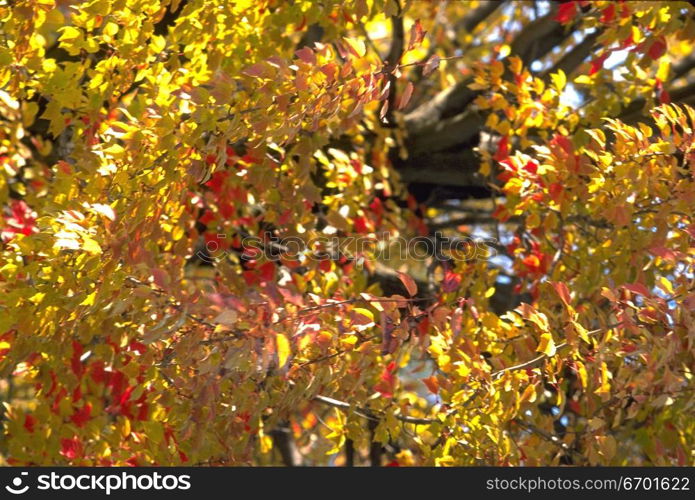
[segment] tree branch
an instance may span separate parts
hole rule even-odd
[[[466,14],[461,20],[456,23],[454,28],[456,32],[471,32],[481,23],[495,12],[500,7],[505,3],[504,1],[488,0],[479,1],[479,6]]]
[[[390,49],[386,59],[389,68],[393,68],[393,70],[389,75],[388,81],[389,85],[388,106],[385,118],[385,122],[392,125],[394,122],[393,114],[395,110],[397,96],[396,87],[398,77],[394,74],[403,54],[405,33],[403,21],[399,7],[399,15],[391,17],[392,33],[392,37]]]
[[[593,50],[597,40],[602,31],[599,30],[587,36],[578,44],[559,59],[553,66],[542,73],[542,78],[547,80],[551,74],[556,73],[561,69],[567,75],[573,73],[576,68],[580,66]]]
[[[270,431],[270,435],[273,441],[274,445],[280,452],[284,466],[293,467],[300,465],[301,461],[301,458],[295,445],[289,421],[284,421],[279,424],[278,427]]]
[[[680,60],[677,64],[672,67],[672,71],[673,75],[672,79],[674,80],[681,77],[685,75],[692,69],[695,67],[695,53],[691,53],[691,54],[687,56]]]
[[[466,109],[480,93],[467,87],[472,82],[470,77],[442,91],[431,99],[405,116],[405,125],[408,137],[407,145],[410,153],[415,154],[436,151],[442,151],[458,145],[468,143],[479,131],[484,123],[483,118],[473,109]],[[554,5],[549,13],[528,23],[512,42],[511,53],[519,56],[525,65],[538,58],[542,57],[568,37],[572,30],[568,30],[555,20],[557,6]]]

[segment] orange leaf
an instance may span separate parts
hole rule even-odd
[[[438,394],[439,390],[439,381],[434,375],[427,378],[422,379],[422,381],[428,389],[428,390],[434,394]]]
[[[565,305],[569,305],[571,301],[570,293],[566,284],[561,282],[557,282],[552,284],[558,294],[560,298]]]
[[[402,272],[398,272],[398,276],[405,287],[410,297],[416,296],[417,292],[417,286],[414,280],[408,275]]]
[[[399,99],[397,107],[398,110],[405,108],[410,100],[414,89],[412,82],[408,82],[404,90]]]

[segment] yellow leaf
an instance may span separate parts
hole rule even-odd
[[[160,52],[164,49],[166,45],[166,41],[164,37],[160,36],[153,36],[151,40],[151,45],[154,51],[158,53],[159,52]]]
[[[556,351],[556,347],[551,334],[549,333],[545,333],[541,335],[540,342],[537,349],[537,352],[541,352],[550,357],[555,355]]]
[[[573,326],[576,333],[578,334],[581,339],[587,343],[590,343],[590,341],[587,330],[578,322],[576,321],[571,321],[572,326]]]
[[[289,356],[291,352],[290,345],[289,341],[285,335],[280,333],[276,335],[276,340],[278,359],[278,363],[280,367],[284,367],[288,360]]]
[[[591,85],[593,84],[593,80],[590,76],[586,75],[582,74],[584,75],[579,75],[576,79],[575,77],[574,83],[579,84]]]
[[[100,246],[96,241],[91,238],[83,236],[83,242],[82,249],[91,254],[99,254],[103,251]]]
[[[606,362],[601,362],[600,384],[599,388],[594,391],[595,394],[608,394],[610,391],[610,384],[609,380],[612,376],[608,370]]]
[[[362,39],[352,38],[344,38],[350,48],[352,53],[358,57],[363,57],[366,53],[366,47],[365,43]]]
[[[577,372],[578,375],[583,389],[586,389],[588,384],[588,375],[584,364],[580,361],[576,361],[575,363]]]
[[[588,135],[595,141],[603,148],[605,145],[606,138],[604,132],[599,129],[588,129],[584,131]]]
[[[67,26],[60,29],[61,33],[60,38],[59,36],[59,41],[67,41],[79,39],[83,35],[79,29],[69,26]]]
[[[670,64],[669,60],[665,58],[666,59],[661,59],[659,65],[658,70],[656,74],[656,78],[662,82],[667,82],[669,74]]]
[[[94,292],[90,294],[78,305],[83,305],[87,306],[94,305],[95,302],[96,292]]]
[[[674,292],[673,287],[671,283],[668,279],[663,276],[660,276],[658,280],[660,287],[661,288],[667,293],[671,295],[673,295]]]
[[[131,432],[131,426],[130,421],[127,417],[122,420],[122,425],[121,430],[123,437],[127,438],[130,434]]]
[[[617,442],[613,436],[598,436],[597,438],[599,447],[599,451],[601,455],[605,458],[605,460],[609,461],[615,456],[617,449]]]
[[[261,453],[266,454],[270,452],[272,450],[273,446],[272,438],[269,436],[264,434],[260,439],[260,443]]]
[[[559,92],[562,92],[567,82],[566,76],[563,70],[559,68],[558,72],[551,75],[552,82]]]
[[[111,37],[115,36],[118,32],[119,28],[118,24],[111,22],[107,22],[103,29],[103,33]]]
[[[370,322],[374,322],[374,318],[373,314],[370,310],[363,308],[355,308],[354,307],[353,312],[359,315],[364,316],[368,318]]]
[[[532,383],[526,387],[519,400],[519,404],[527,401],[532,403],[534,402],[536,398],[536,394],[535,387]]]
[[[40,304],[45,296],[45,293],[39,292],[28,298],[29,301],[35,304]]]

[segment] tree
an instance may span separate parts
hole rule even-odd
[[[5,405],[3,459],[10,464],[137,465],[341,464],[346,465],[588,465],[693,464],[695,425],[692,419],[695,328],[693,129],[695,12],[687,2],[400,2],[396,0],[205,2],[201,0],[85,2],[26,0],[0,7],[0,194],[2,234],[0,348]]]

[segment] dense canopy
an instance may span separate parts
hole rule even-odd
[[[695,149],[695,9],[687,2],[540,1],[274,0],[20,0],[0,3],[0,389],[4,405],[0,461],[18,465],[695,465],[695,385]]]

